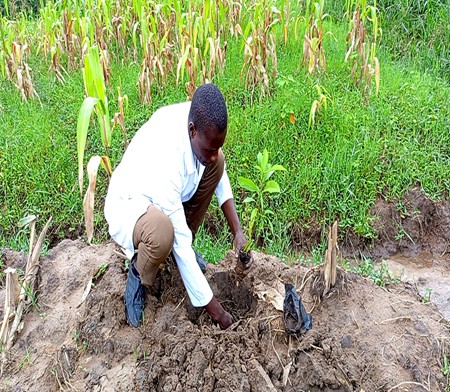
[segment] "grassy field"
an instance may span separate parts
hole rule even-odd
[[[323,48],[327,61],[326,71],[310,74],[302,64],[303,39],[306,23],[300,20],[296,39],[294,18],[288,26],[288,40],[284,44],[282,23],[275,24],[272,31],[276,40],[278,72],[270,81],[270,94],[253,99],[242,72],[244,57],[242,37],[228,36],[225,71],[216,73],[213,80],[223,91],[229,109],[229,129],[225,146],[228,169],[240,215],[247,228],[250,215],[243,202],[248,193],[238,185],[238,177],[254,178],[257,153],[268,149],[270,163],[283,165],[288,171],[275,173],[273,178],[280,184],[281,192],[268,199],[268,208],[276,212],[272,220],[273,227],[264,229],[265,242],[261,245],[266,252],[283,256],[290,255],[291,230],[314,224],[324,227],[339,218],[341,232],[350,229],[364,237],[373,237],[369,210],[380,194],[388,199],[400,198],[411,185],[419,184],[426,195],[435,200],[448,196],[450,155],[450,111],[449,34],[450,6],[437,0],[414,8],[405,1],[382,6],[380,16],[383,32],[376,52],[382,69],[379,93],[375,94],[375,81],[371,80],[371,92],[365,95],[350,76],[350,65],[344,62],[348,22],[344,16],[345,3],[336,1],[325,4],[325,11],[332,15],[324,20],[323,31]],[[31,51],[27,57],[35,88],[41,99],[22,102],[18,89],[4,76],[0,83],[0,247],[27,249],[27,230],[18,228],[17,221],[26,214],[36,214],[41,228],[49,216],[53,216],[52,240],[83,235],[82,199],[78,187],[76,131],[78,113],[85,96],[81,69],[74,69],[65,74],[65,83],[58,82],[49,68],[48,58],[37,50],[38,35],[30,45]],[[175,85],[176,67],[161,91],[154,89],[151,104],[141,104],[137,84],[142,62],[126,56],[112,44],[108,48],[111,56],[111,80],[107,85],[111,113],[117,112],[117,86],[129,97],[125,113],[125,125],[129,139],[158,107],[187,99],[184,84]],[[210,260],[219,260],[230,245],[225,225],[214,203],[210,216],[220,229],[214,234],[203,228],[195,244]],[[108,240],[107,228],[101,209],[108,179],[103,170],[99,175],[94,241]],[[115,166],[119,161],[125,147],[120,130],[115,129],[109,156]],[[92,122],[85,158],[102,150],[97,130]],[[310,112],[314,101],[321,99],[315,86],[320,86],[328,103],[315,118],[315,124],[310,126]],[[303,13],[300,2],[278,2],[279,10],[290,5],[292,16]],[[38,16],[24,21],[29,31],[38,30]],[[430,24],[420,22],[424,16]]]

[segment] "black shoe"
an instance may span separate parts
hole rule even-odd
[[[126,314],[127,322],[131,325],[135,327],[139,326],[142,320],[142,316],[144,308],[145,292],[138,273],[134,266],[135,257],[133,257],[129,267],[127,282],[125,293],[125,300]]]
[[[196,260],[203,274],[204,272],[205,274],[207,262],[197,251],[193,251],[195,252]]]

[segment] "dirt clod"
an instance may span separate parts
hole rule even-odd
[[[0,389],[4,391],[76,390],[81,391],[299,391],[303,390],[316,391],[443,391],[448,387],[446,377],[441,373],[443,357],[450,354],[450,333],[448,324],[433,306],[423,303],[413,288],[401,283],[380,288],[368,280],[340,270],[336,286],[320,299],[315,301],[313,284],[319,284],[319,275],[300,265],[288,266],[275,257],[253,252],[254,265],[245,276],[238,276],[235,271],[236,259],[231,251],[219,265],[208,265],[206,276],[218,298],[237,320],[229,330],[221,331],[203,310],[191,307],[175,264],[169,264],[161,274],[162,295],[156,301],[147,296],[143,325],[138,328],[129,327],[125,319],[123,297],[126,279],[123,263],[114,253],[114,244],[88,246],[79,241],[63,241],[41,260],[38,307],[29,308],[24,320],[24,327],[10,353],[8,364]],[[269,295],[276,293],[280,282],[295,284],[307,311],[313,313],[313,328],[302,335],[290,336],[284,331],[282,315]],[[101,278],[96,281],[85,301],[77,308],[91,274],[103,263],[109,264]],[[0,317],[4,310],[0,302]]]

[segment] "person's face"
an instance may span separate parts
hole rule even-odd
[[[217,132],[215,128],[203,130],[205,131],[201,132],[197,130],[191,121],[189,124],[189,133],[191,145],[194,154],[201,164],[205,166],[209,165],[215,162],[218,157],[219,149],[223,146],[225,139],[226,134],[226,130],[223,132]]]

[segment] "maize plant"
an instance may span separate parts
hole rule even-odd
[[[311,3],[310,0],[307,0],[306,9],[306,21],[309,22],[304,35],[303,54],[303,63],[307,68],[308,72],[311,74],[317,71],[321,71],[325,72],[326,68],[326,60],[323,45],[324,34],[323,21],[329,14],[324,14],[324,0],[319,0],[321,1]]]
[[[119,112],[115,112],[113,120],[111,134],[113,131],[115,126],[118,125],[120,126],[124,140],[125,149],[127,148],[129,143],[127,139],[125,125],[125,117],[124,102],[128,107],[128,97],[127,95],[123,95],[122,96],[120,87],[118,87],[118,104]]]
[[[310,128],[315,125],[316,119],[320,114],[323,106],[326,110],[329,102],[333,103],[327,91],[323,86],[317,84],[314,86],[318,94],[318,99],[314,100],[311,106],[308,124],[309,129]]]
[[[274,79],[277,73],[277,64],[276,45],[274,36],[271,31],[273,26],[279,22],[278,16],[279,12],[274,6],[272,1],[263,0],[255,3],[250,11],[254,11],[243,32],[240,26],[235,27],[244,41],[244,63],[242,71],[245,73],[245,80],[246,88],[251,91],[252,102],[257,94],[261,98],[270,94],[271,88],[271,80]],[[259,93],[254,92],[259,87]]]
[[[226,42],[222,47],[221,42],[222,27],[216,30],[217,24],[215,22],[217,15],[213,12],[212,2],[208,0],[200,11],[202,16],[192,9],[189,10],[183,24],[178,24],[182,31],[177,31],[181,51],[181,55],[177,65],[177,74],[176,83],[183,81],[186,73],[189,79],[185,84],[188,95],[191,98],[197,86],[213,78],[217,70],[223,70],[225,59]]]
[[[78,118],[77,131],[77,143],[79,180],[80,194],[82,194],[84,173],[83,167],[84,155],[89,124],[93,109],[96,113],[100,131],[100,135],[106,154],[102,156],[93,156],[89,161],[87,167],[89,182],[88,188],[85,195],[83,203],[88,242],[92,241],[94,227],[93,225],[94,219],[93,215],[95,190],[98,167],[100,162],[110,176],[112,171],[109,155],[109,148],[111,141],[111,126],[109,114],[108,102],[104,78],[100,60],[99,50],[97,46],[92,46],[85,57],[85,66],[83,70],[83,77],[87,96],[84,101],[80,110]]]
[[[140,13],[140,19],[139,23],[140,33],[140,44],[142,48],[143,58],[141,65],[141,69],[138,80],[139,96],[142,103],[151,103],[151,96],[152,86],[156,84],[157,89],[161,90],[167,81],[167,76],[170,72],[173,66],[173,62],[171,46],[168,40],[170,32],[170,29],[165,28],[168,24],[165,18],[166,14],[159,9],[152,10],[142,6]],[[167,30],[162,38],[158,33],[160,29]]]
[[[375,91],[377,96],[380,83],[380,66],[378,58],[376,56],[376,47],[378,34],[381,30],[378,25],[378,21],[377,10],[375,6],[365,6],[365,1],[361,0],[356,4],[356,8],[353,13],[353,17],[349,25],[349,31],[346,38],[347,44],[347,51],[345,57],[346,62],[350,61],[352,63],[351,76],[355,82],[362,90],[367,102],[371,91],[372,79],[375,76]],[[368,20],[372,25],[372,37],[368,36],[366,26]]]
[[[25,61],[26,54],[30,51],[27,43],[22,44],[15,41],[12,42],[10,48],[12,49],[9,51],[7,39],[2,40],[3,47],[1,51],[0,59],[3,58],[5,62],[1,72],[6,74],[7,79],[11,81],[20,92],[22,101],[26,101],[31,98],[36,97],[40,103],[40,99],[34,87],[31,75],[31,69]]]

